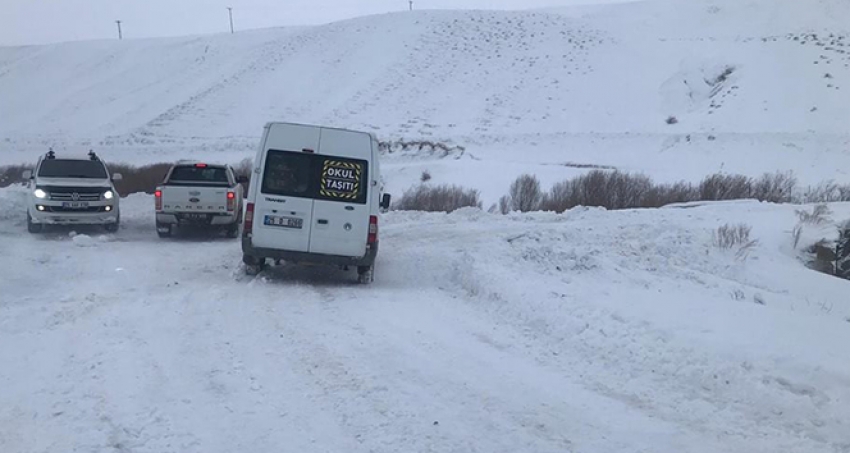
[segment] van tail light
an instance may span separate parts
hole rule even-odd
[[[378,242],[378,216],[370,216],[369,224],[368,237],[368,244],[372,245]]]
[[[154,194],[155,196],[155,210],[159,212],[160,211],[162,211],[162,191],[159,189],[157,189]]]
[[[227,195],[227,211],[234,211],[235,209],[235,193],[233,192],[228,192]]]
[[[247,236],[252,233],[252,230],[254,218],[254,203],[247,203],[245,215],[244,220],[243,235]]]

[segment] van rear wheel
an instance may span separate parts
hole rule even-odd
[[[255,258],[247,255],[243,255],[243,262],[245,265],[245,271],[246,275],[251,276],[256,276],[264,270],[266,266],[266,258]]]
[[[371,284],[374,280],[374,266],[358,266],[358,282],[361,284]]]

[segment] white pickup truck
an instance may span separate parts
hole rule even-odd
[[[178,163],[169,170],[161,186],[157,187],[155,193],[156,227],[159,238],[170,237],[175,226],[186,226],[212,228],[225,230],[229,238],[238,238],[243,211],[243,185],[248,178],[238,177],[230,166],[199,163]]]

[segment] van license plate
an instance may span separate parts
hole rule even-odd
[[[299,218],[285,217],[265,215],[264,224],[268,226],[275,226],[298,229],[303,229],[303,219]]]
[[[62,208],[77,209],[84,209],[89,207],[89,203],[87,202],[63,202],[62,206],[64,207]]]

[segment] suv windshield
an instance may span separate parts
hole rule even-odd
[[[229,186],[229,182],[226,168],[222,167],[187,165],[182,166],[176,166],[170,176],[168,183],[225,186]]]
[[[42,161],[39,171],[38,176],[45,177],[78,178],[107,179],[107,173],[103,164],[97,161],[87,160],[51,159]]]

